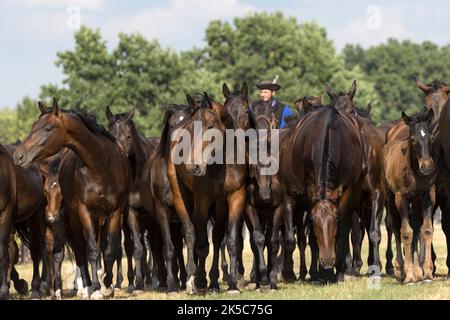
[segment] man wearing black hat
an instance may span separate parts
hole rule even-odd
[[[270,108],[270,112],[273,112],[275,117],[277,121],[277,128],[284,128],[286,125],[286,121],[287,117],[293,115],[293,113],[288,106],[278,101],[275,97],[275,92],[279,90],[281,86],[270,80],[266,80],[255,86],[259,89],[260,99],[265,102],[269,102]]]

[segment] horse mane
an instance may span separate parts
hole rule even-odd
[[[59,109],[60,112],[63,112],[68,114],[72,114],[78,116],[91,133],[92,133],[96,135],[102,135],[104,136],[113,142],[116,142],[116,140],[102,125],[97,122],[94,115],[90,115],[86,114],[81,111],[77,110],[69,110]],[[40,117],[53,111],[53,108],[49,108],[48,107],[47,112],[43,113],[38,117]]]
[[[414,125],[418,123],[427,121],[427,110],[423,110],[419,112],[418,112],[411,116],[408,117],[410,118],[409,123],[410,125]]]
[[[170,104],[166,109],[163,120],[163,127],[160,139],[160,142],[157,147],[155,153],[161,155],[165,155],[166,150],[167,150],[166,146],[170,138],[169,135],[170,128],[169,124],[169,120],[170,118],[175,112],[180,111],[186,111],[192,114],[194,110],[191,106],[179,104]]]
[[[338,175],[337,165],[333,161],[331,157],[334,151],[340,152],[339,151],[340,146],[329,142],[333,133],[330,132],[334,125],[334,123],[338,118],[338,112],[333,105],[328,105],[324,107],[327,113],[327,117],[325,127],[325,132],[322,151],[322,164],[320,172],[320,199],[325,199],[326,195],[326,190],[327,186],[331,183],[335,187],[337,187]]]
[[[427,85],[431,87],[432,87],[433,92],[435,92],[439,90],[441,86],[447,86],[447,84],[440,80],[433,80],[432,82]]]

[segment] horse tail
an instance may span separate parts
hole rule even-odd
[[[30,245],[31,233],[27,223],[27,221],[25,221],[15,224],[15,227],[17,232],[20,239],[25,245],[28,249],[30,249]]]
[[[324,139],[322,153],[321,170],[320,183],[321,187],[320,198],[325,200],[325,193],[328,186],[331,185],[334,187],[337,187],[338,174],[337,165],[339,163],[340,155],[340,145],[337,143],[332,143],[331,140],[337,138],[336,133],[332,132],[336,127],[336,122],[338,119],[338,113],[334,106],[328,106],[326,110],[328,110],[327,120],[324,132]]]

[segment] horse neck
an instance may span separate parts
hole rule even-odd
[[[110,168],[104,165],[110,163],[112,159],[117,158],[114,154],[113,157],[111,153],[116,153],[118,149],[116,144],[108,138],[100,134],[94,134],[83,124],[75,126],[77,127],[70,128],[68,140],[66,146],[75,152],[77,155],[92,172],[96,174],[106,173]]]

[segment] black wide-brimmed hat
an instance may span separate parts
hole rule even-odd
[[[256,85],[257,88],[261,90],[266,89],[273,91],[278,91],[281,87],[281,86],[269,80],[266,80]]]

